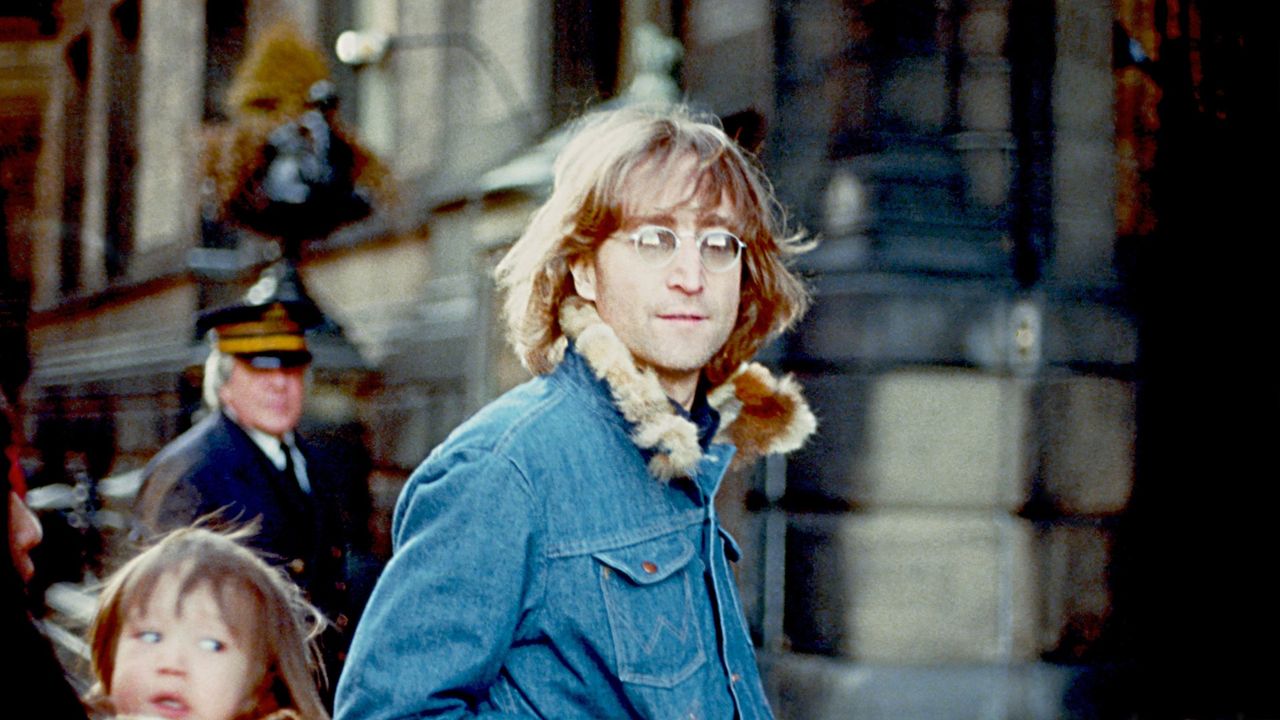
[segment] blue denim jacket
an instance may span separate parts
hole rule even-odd
[[[739,556],[735,542],[719,525],[712,499],[736,449],[730,444],[711,444],[690,477],[661,482],[646,469],[647,456],[630,437],[633,429],[582,357],[570,349],[557,370],[512,390],[458,428],[410,477],[398,502],[393,521],[394,554],[377,585],[357,632],[337,689],[335,720],[418,717],[651,718],[771,718],[729,564]]]

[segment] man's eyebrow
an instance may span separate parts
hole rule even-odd
[[[698,215],[698,223],[705,226],[718,226],[726,228],[733,228],[737,223],[732,219],[724,215],[717,212],[709,212]]]
[[[656,225],[669,226],[675,223],[675,217],[669,213],[655,213],[653,214],[645,214],[637,215],[631,218],[628,224],[636,226],[645,225]]]
[[[676,223],[675,216],[670,213],[659,213],[642,214],[632,217],[627,224],[634,226],[649,225],[672,226]],[[705,227],[711,226],[732,229],[738,225],[732,218],[715,211],[701,213],[696,217],[698,225]]]

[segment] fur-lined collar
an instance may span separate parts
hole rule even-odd
[[[664,481],[692,474],[703,455],[695,423],[676,412],[652,369],[637,367],[630,353],[611,327],[603,322],[590,302],[571,296],[561,305],[560,326],[590,368],[608,386],[616,406],[633,427],[632,438],[638,447],[654,452],[647,466],[654,476]],[[743,364],[728,381],[707,393],[708,402],[722,415],[716,442],[731,442],[739,449],[733,464],[744,465],[765,454],[789,452],[799,448],[816,429],[816,419],[804,399],[798,383],[789,375],[776,378],[763,366],[755,362]]]

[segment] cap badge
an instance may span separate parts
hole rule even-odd
[[[276,292],[277,286],[277,279],[269,275],[263,277],[248,290],[245,297],[246,301],[251,304],[263,304]]]

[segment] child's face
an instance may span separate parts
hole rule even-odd
[[[126,616],[117,642],[113,674],[110,680],[111,698],[117,713],[189,720],[228,720],[244,710],[248,699],[261,674],[254,670],[251,654],[243,639],[247,634],[234,635],[227,625],[209,583],[198,583],[179,599],[178,593],[183,576],[171,571],[160,578],[144,608],[133,608]]]

